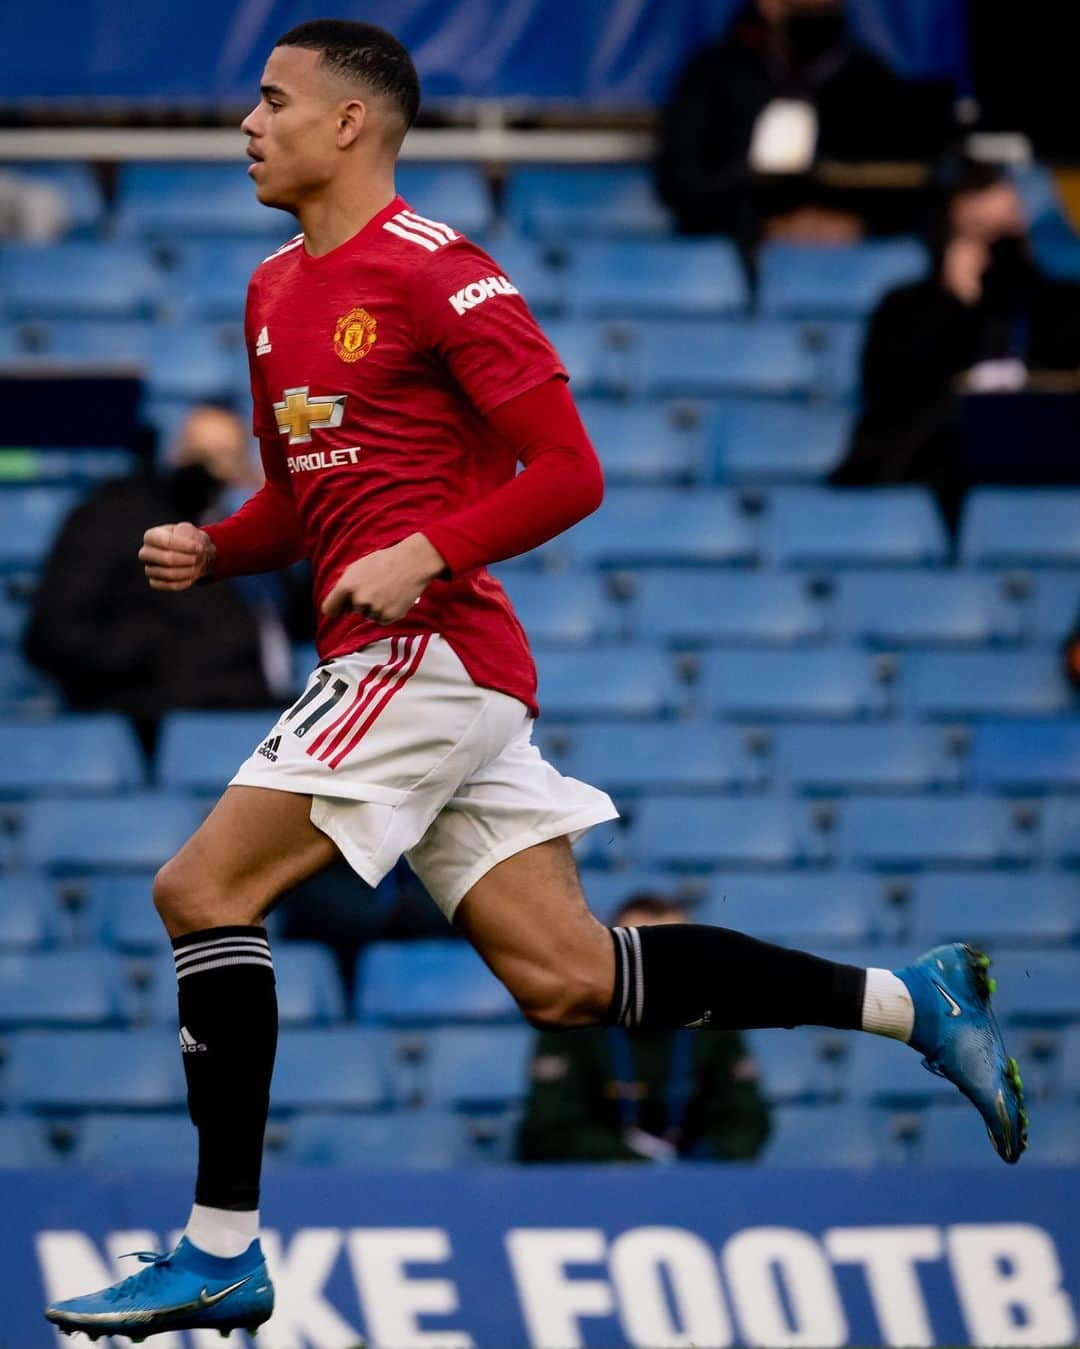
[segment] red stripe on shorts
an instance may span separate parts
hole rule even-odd
[[[380,700],[373,708],[350,741],[330,762],[330,768],[335,768],[352,751],[385,709],[387,705],[415,673],[421,662],[430,640],[430,634],[424,634],[420,639],[411,663],[395,684],[388,688]]]
[[[348,715],[334,736],[322,747],[317,756],[324,763],[329,762],[330,757],[351,733],[358,720],[362,717],[372,702],[388,685],[393,683],[408,664],[412,656],[414,637],[391,639],[400,642],[399,653],[394,661],[382,667],[378,679],[365,681],[366,687],[362,696],[356,699]]]
[[[318,755],[320,749],[332,734],[353,712],[368,686],[398,659],[397,645],[400,639],[395,637],[391,639],[390,657],[387,661],[374,665],[359,682],[353,698],[332,722],[320,731],[311,744],[306,747],[306,752],[313,757]]]

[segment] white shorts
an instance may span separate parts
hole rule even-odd
[[[448,919],[469,889],[498,862],[542,841],[566,835],[573,841],[592,826],[618,816],[606,793],[555,771],[531,742],[531,717],[523,704],[511,696],[475,685],[449,644],[437,634],[388,638],[317,667],[300,699],[279,718],[263,742],[242,765],[230,783],[312,795],[311,821],[331,838],[354,871],[375,887],[403,855]]]

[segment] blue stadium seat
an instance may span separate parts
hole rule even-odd
[[[1080,569],[1066,572],[1041,571],[1033,577],[1035,590],[1035,639],[1047,642],[1059,642],[1072,632],[1080,620]]]
[[[81,1030],[75,1034],[52,1031],[23,1031],[11,1038],[8,1077],[10,1102],[14,1105],[49,1111],[157,1109],[181,1109],[186,1099],[185,1078],[175,1030],[126,1029],[122,1030]],[[69,956],[69,979],[75,959]]]
[[[705,664],[704,687],[708,706],[716,716],[743,718],[852,718],[880,713],[886,707],[886,687],[875,682],[871,659],[863,653],[849,648],[808,649],[797,652],[728,650],[712,654]]]
[[[793,402],[728,401],[720,405],[708,420],[705,437],[710,480],[762,483],[811,481],[823,478],[842,460],[850,435],[852,416],[845,407]]]
[[[736,494],[722,489],[623,488],[609,493],[602,509],[578,525],[568,536],[567,545],[576,561],[585,565],[629,567],[662,564],[723,564],[753,562],[759,550],[754,520],[743,510]]]
[[[924,652],[911,655],[909,678],[913,679],[913,705],[919,715],[935,717],[1049,716],[1067,711],[1073,698],[1066,684],[1060,652],[1054,648],[1031,648],[1022,650],[992,650]]]
[[[145,870],[155,869],[175,853],[202,821],[204,811],[197,802],[185,796],[148,793],[134,793],[123,797],[74,799],[48,798],[30,802],[25,809],[25,834],[19,845],[28,864],[60,871],[131,868]]]
[[[54,537],[78,499],[78,493],[71,488],[56,486],[15,487],[3,485],[0,489],[0,569],[35,568],[41,565],[47,556]]]
[[[104,1024],[119,1019],[121,1012],[121,971],[112,954],[93,949],[79,952],[57,951],[0,954],[0,1026],[47,1025],[57,1026],[68,1025],[88,1026]]]
[[[428,1105],[487,1109],[521,1101],[527,1093],[529,1084],[528,1064],[534,1043],[534,1033],[526,1026],[517,1027],[449,1028],[437,1030],[430,1035],[425,1078],[425,1100]]]
[[[415,212],[430,219],[448,224],[456,232],[472,236],[481,236],[491,227],[493,211],[491,195],[478,166],[473,164],[420,163],[409,161],[398,164],[395,175],[397,191]]]
[[[47,186],[58,194],[61,200],[65,236],[70,238],[93,234],[104,219],[105,207],[102,191],[91,165],[85,162],[18,161],[0,166],[3,176],[27,180],[31,184]]]
[[[13,320],[98,318],[119,319],[152,316],[160,301],[161,281],[148,253],[136,243],[77,241],[46,245],[8,244],[0,252],[0,293],[4,311]]]
[[[549,738],[541,718],[535,734],[545,756],[551,758],[563,772],[589,781],[614,794],[729,788],[761,787],[769,770],[742,728],[677,722],[665,722],[623,725],[588,724],[562,729]]]
[[[615,635],[616,624],[613,604],[606,599],[602,580],[582,574],[552,575],[509,568],[500,578],[533,645],[583,645],[602,637]]]
[[[539,699],[545,715],[553,719],[594,718],[653,718],[674,711],[681,700],[667,653],[654,648],[639,645],[599,647],[586,651],[542,651],[538,653]]]
[[[542,317],[566,314],[570,304],[571,276],[564,253],[521,237],[509,236],[498,240],[491,250],[500,273],[506,276],[522,295],[533,314]]]
[[[31,666],[18,650],[0,647],[0,715],[49,712],[57,710],[59,699],[48,680]]]
[[[915,938],[924,947],[955,941],[970,941],[981,949],[996,950],[1001,947],[1066,944],[1080,935],[1080,878],[1055,873],[995,873],[929,874],[916,879]]]
[[[18,796],[57,791],[116,791],[141,785],[145,775],[142,755],[128,720],[118,714],[72,715],[48,722],[0,721],[0,796]]]
[[[1001,1161],[986,1139],[985,1129],[976,1113],[970,1110],[934,1109],[923,1116],[918,1158],[923,1165],[959,1167],[974,1166],[1000,1168]],[[1080,1163],[1080,1130],[1075,1106],[1035,1102],[1028,1106],[1031,1117],[1029,1151],[1024,1155],[1023,1164],[1027,1171],[1033,1166],[1073,1167]]]
[[[603,465],[606,482],[611,486],[631,484],[684,484],[701,478],[699,417],[688,405],[620,402],[596,398],[578,400],[579,411]]]
[[[722,643],[788,643],[819,639],[825,635],[828,610],[804,576],[763,571],[671,570],[651,569],[640,576],[635,607],[637,630],[644,636],[685,644]]]
[[[790,488],[774,490],[768,515],[769,546],[773,560],[784,566],[912,566],[944,562],[948,553],[944,527],[931,496],[918,487],[841,488]]]
[[[239,320],[243,316],[248,283],[253,272],[269,254],[273,245],[267,240],[235,238],[188,239],[182,246],[175,266],[162,276],[163,294],[170,310],[181,315],[190,315],[200,320]]]
[[[1024,615],[1020,605],[1006,597],[996,577],[955,571],[923,573],[909,571],[863,572],[847,574],[839,579],[837,612],[841,635],[893,647],[897,645],[950,643],[984,644],[992,641],[1017,640],[1022,634]]]
[[[658,317],[713,317],[737,313],[747,309],[748,291],[745,275],[734,245],[725,239],[672,239],[643,241],[629,240],[586,242],[578,245],[572,254],[573,302],[577,312],[593,317],[639,319],[644,315]]]
[[[271,1125],[268,1135],[266,1158],[271,1167],[279,1164],[369,1169],[397,1168],[414,1169],[445,1169],[467,1162],[461,1117],[451,1111],[396,1110],[368,1115],[300,1113],[283,1126]]]
[[[1045,854],[1051,860],[1074,866],[1080,864],[1080,800],[1073,798],[1055,798],[1048,802],[1045,811],[1043,837]]]
[[[969,564],[987,566],[1051,565],[1063,566],[1080,564],[1080,490],[1059,488],[978,488],[968,496],[961,524],[960,551],[962,559]]]
[[[319,1027],[307,1029],[287,1029],[280,1035],[271,1094],[271,1110],[364,1110],[384,1107],[392,1101],[386,1062],[386,1049],[380,1032],[370,1028],[348,1027]]]
[[[904,724],[856,726],[791,726],[778,734],[777,757],[781,770],[798,790],[817,793],[880,791],[921,791],[944,785],[956,785],[961,772],[954,759],[950,758],[942,732],[932,727]]]
[[[358,957],[356,983],[356,1013],[361,1022],[399,1026],[432,1024],[443,1021],[476,1022],[515,1020],[520,1015],[513,999],[467,942],[452,940],[433,939],[407,942],[373,942]]]
[[[58,924],[55,898],[50,887],[41,876],[19,872],[14,874],[0,876],[0,951],[31,951],[50,945],[58,936]]]
[[[870,241],[842,247],[767,243],[760,251],[759,305],[763,314],[787,316],[866,317],[889,290],[924,276],[930,262],[924,246],[914,238]]]
[[[1051,236],[1036,234],[1033,240],[1036,260],[1041,270],[1054,279],[1069,282],[1080,282],[1080,240],[1071,231],[1067,233],[1055,233]]]
[[[60,1162],[59,1154],[48,1146],[39,1122],[26,1116],[10,1115],[0,1117],[0,1171],[30,1171],[51,1168]]]
[[[638,329],[630,357],[630,384],[652,396],[704,397],[737,394],[777,397],[805,396],[819,390],[821,366],[798,327],[777,321],[727,320],[704,325],[696,322],[660,319]]]
[[[749,797],[672,796],[644,800],[635,813],[633,833],[637,856],[651,865],[685,867],[789,866],[799,860],[801,848],[792,811],[784,801]]]
[[[852,798],[846,805],[842,829],[846,856],[854,863],[879,867],[988,866],[1026,861],[1029,848],[1023,836],[1011,822],[1007,804],[992,798],[929,796]]]
[[[1066,1029],[1062,1037],[1059,1057],[1058,1090],[1062,1099],[1074,1101],[1080,1099],[1080,1022]],[[1080,1142],[1080,1131],[1078,1131],[1078,1142]]]
[[[705,892],[707,883],[705,879],[638,867],[615,871],[585,866],[580,871],[581,884],[589,906],[603,922],[610,922],[614,914],[628,898],[637,893],[652,893],[683,902],[691,913],[695,914]]]
[[[97,917],[98,935],[103,943],[118,950],[131,953],[168,952],[169,946],[167,934],[152,901],[151,877],[144,873],[128,873],[121,872],[87,876],[78,883],[84,906],[89,914]],[[171,1002],[170,1016],[175,1016],[175,984],[171,962],[169,967]]]
[[[931,1103],[939,1103],[968,1111],[972,1109],[952,1083],[922,1068],[919,1056],[910,1047],[890,1038],[862,1034],[852,1041],[848,1062],[848,1086],[853,1099],[858,1099],[916,1106]]]
[[[800,340],[813,355],[815,374],[813,390],[816,396],[850,405],[857,404],[861,378],[861,359],[866,337],[866,323],[860,320],[840,319],[802,320],[799,326]]]
[[[119,235],[185,240],[195,236],[220,235],[259,235],[267,238],[268,250],[296,233],[295,223],[278,211],[260,205],[242,161],[226,163],[130,163],[121,170],[117,199],[116,228]]]
[[[771,1120],[771,1131],[763,1152],[758,1159],[760,1164],[773,1167],[814,1167],[870,1169],[882,1162],[882,1149],[877,1128],[877,1112],[865,1107],[841,1105],[792,1106],[786,1105],[774,1110]]]
[[[618,386],[621,381],[622,363],[606,345],[602,329],[593,323],[567,318],[555,318],[544,323],[545,334],[559,356],[567,372],[575,395],[606,390]]]
[[[844,1060],[848,1049],[838,1032],[809,1027],[801,1027],[793,1030],[759,1030],[746,1033],[745,1038],[758,1067],[761,1089],[768,1100],[773,1103],[822,1102],[840,1095],[845,1078]]]
[[[1047,721],[1024,720],[987,722],[975,727],[972,759],[975,784],[982,789],[1039,793],[1080,789],[1080,725],[1076,720],[1061,718]]]
[[[156,760],[157,780],[163,788],[215,793],[222,791],[241,764],[267,735],[273,723],[273,712],[268,710],[233,712],[175,711],[167,714],[163,720]]]
[[[813,872],[809,871],[775,874],[727,872],[710,880],[705,898],[695,910],[693,921],[737,929],[769,941],[812,946],[871,942],[875,936],[875,914],[879,904],[877,879],[870,874],[846,871]]]
[[[111,1113],[92,1113],[84,1118],[76,1136],[73,1159],[78,1166],[122,1175],[142,1171],[164,1171],[193,1174],[197,1162],[197,1135],[186,1113],[139,1115]]]
[[[653,179],[647,168],[636,166],[588,166],[530,166],[513,169],[507,184],[506,205],[508,220],[516,229],[537,236],[563,242],[589,237],[640,235],[655,236],[668,232],[670,216],[657,200]]]
[[[21,638],[27,618],[27,605],[19,598],[8,594],[6,590],[0,589],[0,643],[18,643]]]
[[[1001,951],[996,954],[991,972],[998,982],[994,1002],[998,1016],[1002,1021],[1051,1026],[1080,1020],[1080,984],[1077,979],[1077,956],[1075,951],[1031,951]]]
[[[231,397],[238,380],[237,372],[242,363],[242,352],[229,349],[221,331],[211,326],[186,324],[180,326],[107,323],[89,320],[50,321],[44,333],[45,354],[73,360],[86,360],[90,355],[98,360],[138,365],[144,369],[149,397],[157,399],[183,399],[191,401]]]

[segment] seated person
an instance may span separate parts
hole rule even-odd
[[[909,231],[917,226],[926,204],[924,195],[884,187],[829,186],[811,171],[816,161],[859,163],[898,160],[936,161],[953,134],[952,89],[946,82],[905,82],[849,35],[842,0],[748,0],[725,37],[695,54],[682,73],[662,121],[657,173],[659,195],[674,210],[683,233],[730,233],[748,248],[764,237],[804,243],[846,243],[870,233]]]
[[[926,280],[898,288],[885,296],[872,317],[862,359],[862,412],[847,459],[834,471],[832,482],[842,484],[923,482],[934,488],[949,527],[955,530],[967,484],[963,466],[956,387],[962,374],[969,387],[986,390],[1020,387],[1028,371],[1075,371],[1080,365],[1080,286],[1046,278],[1033,261],[1022,203],[1012,181],[991,166],[970,163],[963,168],[946,205],[934,271]]]
[[[649,1031],[596,1027],[539,1034],[532,1062],[532,1085],[519,1138],[519,1158],[524,1161],[665,1161],[680,1157],[720,1160],[745,1160],[756,1156],[769,1132],[768,1108],[756,1081],[756,1067],[737,1032]],[[687,921],[687,912],[678,902],[648,893],[631,894],[611,920],[622,927]]]

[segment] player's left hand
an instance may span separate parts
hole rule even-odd
[[[350,608],[377,623],[390,624],[402,619],[417,601],[429,582],[446,568],[446,562],[424,535],[417,532],[390,547],[373,552],[347,566],[321,606],[324,616],[333,617]]]

